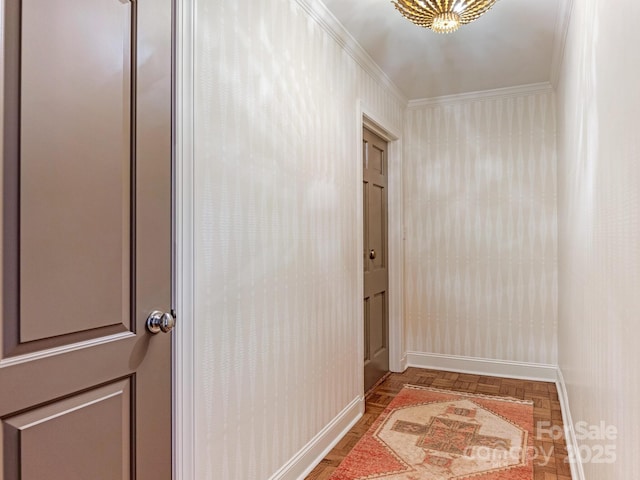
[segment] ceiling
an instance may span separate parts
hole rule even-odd
[[[561,30],[555,25],[562,25],[563,5],[566,0],[499,0],[492,9],[475,21],[450,34],[439,34],[413,24],[396,11],[390,0],[324,0],[325,5],[407,98],[413,100],[551,81],[556,37]]]

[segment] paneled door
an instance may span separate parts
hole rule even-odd
[[[387,144],[383,139],[364,128],[363,135],[363,189],[364,221],[364,386],[365,393],[389,371],[388,283],[387,224]]]
[[[2,215],[0,353],[0,478],[4,480],[167,480],[171,478],[171,334],[174,318],[171,309],[171,154],[172,0],[0,0],[2,33],[0,89],[2,110]]]

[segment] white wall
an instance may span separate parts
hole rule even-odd
[[[614,9],[612,2],[603,0],[574,0],[558,96],[559,124],[559,363],[565,378],[574,423],[584,421],[591,425],[599,425],[601,421],[618,429],[617,440],[582,441],[582,449],[586,457],[599,452],[598,445],[613,451],[617,457],[616,463],[608,463],[610,455],[599,456],[605,463],[589,462],[584,464],[586,478],[602,480],[635,479],[640,478],[637,448],[640,443],[640,349],[637,342],[640,332],[640,141],[638,122],[640,115],[640,58],[636,47],[640,44],[640,31],[635,20],[640,19],[640,4],[634,0],[616,0]]]
[[[360,203],[357,104],[361,98],[370,112],[401,133],[404,109],[400,100],[362,69],[310,15],[294,0],[241,0],[229,2],[195,1],[195,187],[195,308],[195,477],[199,479],[266,479],[284,465],[362,392],[361,299],[358,286],[363,273],[357,266],[362,250],[357,208]]]
[[[438,103],[410,108],[406,114],[404,176],[406,245],[405,250],[406,327],[408,351],[555,365],[557,361],[557,253],[555,107],[551,89],[542,90],[538,87],[529,93],[496,93],[484,97],[442,100]]]

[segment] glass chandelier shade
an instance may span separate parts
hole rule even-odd
[[[449,33],[458,29],[460,25],[469,23],[477,19],[487,11],[495,4],[497,0],[391,0],[396,8],[402,15],[415,24],[432,30],[438,33]]]

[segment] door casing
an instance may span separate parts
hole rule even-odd
[[[403,307],[404,281],[403,276],[404,250],[403,196],[402,179],[402,149],[401,134],[394,129],[389,122],[377,115],[374,110],[368,107],[365,102],[359,101],[357,107],[357,120],[358,170],[356,191],[361,191],[363,179],[362,153],[363,137],[363,126],[388,142],[388,176],[387,195],[388,217],[388,268],[389,286],[388,290],[389,310],[389,369],[393,372],[403,372],[406,368],[406,355],[404,334]],[[362,195],[359,195],[357,209],[359,232],[357,236],[358,252],[362,251],[364,218]],[[364,297],[364,279],[360,275],[358,281],[359,302],[358,318],[363,318],[364,314],[361,298]],[[360,332],[358,348],[359,358],[364,358],[364,333]],[[364,268],[363,257],[358,255],[358,271],[362,272]],[[361,382],[361,387],[364,382],[364,377]]]
[[[370,390],[389,373],[388,324],[388,256],[387,252],[388,240],[387,220],[388,216],[387,195],[388,161],[388,143],[365,127],[363,134],[363,170],[364,234],[363,256],[364,266],[365,310],[363,319],[364,327],[365,366],[364,371],[365,379],[364,384],[365,392]]]
[[[174,42],[174,208],[173,212],[175,241],[174,260],[174,307],[178,313],[179,323],[173,334],[173,415],[173,478],[191,480],[196,478],[195,435],[195,378],[194,307],[195,303],[194,286],[195,261],[193,257],[193,248],[195,240],[194,227],[194,163],[194,118],[195,110],[193,81],[196,77],[194,58],[195,46],[195,5],[191,0],[174,0],[175,37]]]

